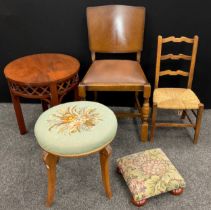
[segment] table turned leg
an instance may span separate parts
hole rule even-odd
[[[54,200],[55,193],[56,177],[56,166],[58,159],[58,157],[49,153],[45,152],[44,151],[43,158],[44,162],[48,171],[48,190],[46,206],[49,207],[51,206]]]
[[[100,158],[101,168],[102,178],[104,186],[105,191],[108,198],[110,199],[112,197],[112,193],[110,185],[109,168],[109,157],[111,156],[112,150],[111,146],[109,145],[104,148],[104,149],[100,151]]]
[[[21,134],[23,135],[24,134],[27,132],[25,125],[24,119],[23,116],[21,107],[20,102],[20,101],[19,97],[15,95],[11,92],[11,96],[14,108],[16,115],[17,122],[19,127],[20,133]]]

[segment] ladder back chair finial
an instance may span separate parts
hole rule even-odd
[[[199,100],[195,93],[191,90],[193,78],[197,52],[198,44],[198,38],[197,34],[192,38],[188,38],[183,36],[179,38],[173,36],[165,38],[158,36],[157,53],[156,65],[155,82],[155,89],[153,95],[153,103],[152,122],[152,126],[150,140],[153,141],[154,137],[155,127],[193,127],[195,131],[194,138],[194,144],[196,144],[198,140],[199,132],[201,124],[203,109],[204,111],[204,106]],[[187,118],[190,123],[156,123],[157,109],[171,109],[182,110],[181,119]],[[188,81],[187,88],[158,88],[159,80],[159,76],[167,76],[165,75],[174,76],[178,75],[188,77]],[[162,55],[162,50],[163,44],[167,43],[170,42],[178,43],[183,42],[194,45],[193,46],[191,55],[179,54],[171,54]],[[190,62],[189,72],[180,69],[173,71],[169,69],[160,71],[161,61],[169,59],[174,60],[178,60],[182,59]],[[196,122],[194,124],[188,114],[187,110],[191,110],[193,114],[196,118]],[[197,114],[195,111],[193,110],[197,110]]]

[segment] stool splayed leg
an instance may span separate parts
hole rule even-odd
[[[111,155],[112,151],[112,149],[110,145],[108,145],[108,146],[104,148],[104,149],[100,151],[100,160],[101,166],[102,178],[106,194],[108,198],[111,198],[112,196],[111,187],[110,189],[110,184],[109,167],[109,159]]]
[[[56,166],[59,160],[59,156],[54,155],[46,152],[43,152],[43,160],[46,166],[48,173],[48,189],[46,205],[48,207],[50,207],[53,203],[55,195],[56,181]],[[110,145],[107,145],[106,147],[99,151],[100,157],[101,168],[102,178],[103,183],[106,195],[110,200],[112,196],[111,186],[110,185],[109,166],[109,159],[112,153],[112,149]]]
[[[43,159],[48,172],[48,193],[46,206],[50,207],[54,201],[56,181],[56,165],[60,157],[67,158],[77,158],[87,156],[95,153],[99,153],[103,184],[104,184],[105,192],[108,198],[112,198],[112,193],[110,185],[109,168],[109,161],[112,151],[110,144],[116,135],[117,127],[117,120],[114,113],[110,109],[103,105],[95,102],[81,101],[58,105],[48,109],[47,111],[41,114],[35,125],[35,135],[38,142],[44,151]]]
[[[56,178],[56,166],[58,159],[58,157],[52,154],[45,152],[44,152],[43,156],[43,160],[45,164],[48,171],[48,193],[47,197],[46,206],[49,207],[52,205],[55,195]]]

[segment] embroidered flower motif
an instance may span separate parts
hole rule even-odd
[[[48,120],[50,127],[49,126],[49,131],[53,129],[57,129],[59,133],[69,134],[69,135],[73,133],[80,132],[84,130],[88,131],[89,130],[93,127],[101,120],[100,115],[101,114],[97,113],[95,108],[86,107],[80,108],[82,107],[78,108],[75,104],[75,106],[61,109],[55,114],[51,115],[49,119]]]

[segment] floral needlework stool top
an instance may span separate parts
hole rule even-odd
[[[95,109],[97,108],[85,107],[78,107],[76,104],[75,106],[71,106],[59,109],[57,112],[49,116],[48,123],[49,121],[49,132],[53,129],[57,129],[57,131],[62,133],[71,135],[73,133],[79,132],[88,131],[93,127],[100,121],[102,120],[102,116],[100,116],[100,113]]]
[[[117,128],[117,120],[115,115],[112,110],[102,104],[94,102],[86,101],[78,101],[76,102],[71,102],[58,105],[51,108],[41,114],[36,123],[34,131],[37,140],[39,144],[45,151],[62,156],[73,156],[79,154],[85,154],[93,152],[99,148],[103,148],[111,142],[114,138],[116,134]]]
[[[126,156],[121,158],[117,160],[117,164],[119,169],[123,176],[130,190],[135,201],[139,201],[163,193],[177,189],[185,187],[185,181],[171,162],[165,154],[161,149],[152,149],[146,151]]]

